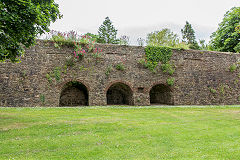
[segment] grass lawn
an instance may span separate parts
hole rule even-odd
[[[100,107],[78,108],[0,108],[0,159],[101,159],[232,159],[240,159],[240,108],[236,107],[218,106],[213,107],[191,107],[187,108],[175,107],[144,107],[140,108],[136,107]]]

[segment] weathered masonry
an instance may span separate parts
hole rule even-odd
[[[198,105],[221,104],[240,104],[240,88],[238,68],[240,57],[238,54],[203,51],[187,50],[173,50],[171,61],[175,66],[175,73],[172,75],[175,79],[174,85],[170,86],[166,81],[170,77],[159,69],[155,74],[138,62],[143,58],[145,54],[144,48],[135,46],[105,45],[96,43],[95,47],[102,50],[101,57],[93,57],[91,53],[85,55],[83,59],[76,61],[72,65],[71,58],[73,51],[72,47],[63,46],[59,49],[54,47],[53,43],[50,42],[38,41],[37,45],[31,48],[26,50],[26,54],[21,59],[21,63],[14,64],[10,63],[0,63],[0,106],[13,107],[17,106],[22,107],[27,106],[31,107],[38,106],[70,106],[115,105],[149,105],[153,104],[178,105]],[[120,63],[124,69],[116,69]]]

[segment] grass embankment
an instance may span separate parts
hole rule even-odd
[[[240,155],[240,108],[229,107],[185,108],[134,108],[117,108],[111,107],[109,108],[0,108],[0,159],[162,159],[239,159]]]

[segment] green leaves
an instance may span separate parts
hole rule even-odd
[[[145,49],[147,60],[154,61],[152,62],[157,62],[168,63],[166,62],[170,61],[171,57],[173,53],[172,54],[172,49],[168,47],[164,47],[158,46],[159,47],[151,46],[147,46]]]
[[[211,37],[210,48],[213,50],[228,52],[240,52],[239,48],[240,38],[240,32],[239,28],[240,20],[240,7],[233,7],[232,9],[225,14],[223,19],[218,28],[216,32],[213,33]]]
[[[190,49],[199,49],[200,47],[198,45],[197,40],[196,42],[195,32],[192,27],[190,23],[187,20],[186,23],[183,29],[181,29],[183,42],[186,42],[189,46]]]
[[[120,41],[116,38],[117,32],[117,31],[110,20],[109,17],[106,17],[103,23],[99,28],[98,32],[99,36],[97,40],[98,43],[103,43],[114,44],[118,44],[119,42]]]
[[[150,70],[155,73],[157,71],[155,70],[158,65],[158,64],[160,61],[162,66],[161,68],[164,73],[166,73],[166,72],[170,75],[172,75],[173,74],[175,70],[174,71],[174,66],[171,64],[169,62],[171,58],[173,53],[171,48],[167,47],[159,46],[158,47],[154,46],[147,46],[145,49],[146,59],[143,59],[138,62],[143,65]]]
[[[164,46],[175,47],[179,42],[179,40],[177,34],[175,34],[169,29],[165,28],[160,31],[156,31],[148,34],[147,37],[147,44],[153,46]]]
[[[58,9],[58,5],[52,0],[45,0],[47,1],[41,0],[2,0],[0,3],[0,58],[0,62],[8,59],[13,62],[17,62],[20,56],[24,53],[23,46],[29,47],[35,43],[35,38],[38,34],[42,35],[45,31],[49,31],[50,22],[55,22],[57,18],[62,18]]]

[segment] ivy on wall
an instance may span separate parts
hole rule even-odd
[[[159,46],[147,46],[145,49],[146,57],[148,61],[156,62],[160,62],[165,63],[169,62],[173,53],[171,48],[167,47]]]
[[[170,61],[173,53],[172,48],[167,47],[163,46],[147,46],[145,49],[145,58],[140,60],[139,59],[139,63],[143,65],[147,68],[154,73],[156,73],[156,68],[159,64],[160,62],[161,66],[161,69],[163,73],[167,73],[168,75],[172,76],[175,71],[175,66]],[[167,84],[171,86],[174,84],[174,80],[176,80],[172,77],[171,77],[167,79]]]

